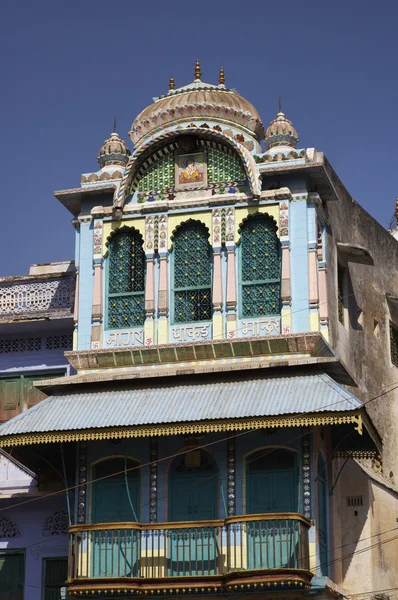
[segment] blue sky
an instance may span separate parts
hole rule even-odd
[[[292,120],[300,136],[299,147],[315,147],[325,153],[353,197],[386,228],[392,216],[397,195],[398,91],[397,39],[398,3],[394,0],[336,0],[330,3],[314,0],[274,2],[204,0],[200,2],[117,0],[3,0],[0,5],[1,103],[2,226],[0,275],[26,274],[30,264],[73,258],[74,231],[70,223],[71,216],[52,195],[54,190],[79,187],[81,173],[96,170],[98,150],[113,128],[113,115],[117,115],[117,130],[124,140],[135,116],[157,95],[167,92],[169,76],[175,76],[176,87],[192,81],[195,58],[201,60],[202,80],[216,83],[220,65],[225,67],[226,83],[254,103],[266,125],[276,115],[278,95],[282,95],[284,112]]]

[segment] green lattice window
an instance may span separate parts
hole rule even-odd
[[[144,325],[145,315],[145,272],[146,264],[142,238],[138,231],[124,229],[114,235],[109,244],[108,273],[108,328],[138,327]]]
[[[242,165],[241,159],[236,154],[230,154],[214,148],[208,148],[207,152],[208,154],[208,179],[209,183],[228,182],[243,182],[247,179]]]
[[[390,346],[391,360],[392,364],[398,367],[398,328],[396,328],[390,321]]]
[[[241,230],[240,257],[241,303],[241,316],[246,317],[259,317],[276,315],[280,314],[281,306],[280,294],[281,290],[281,254],[280,243],[276,231],[276,226],[270,218],[262,215],[250,217]]]
[[[148,167],[139,182],[138,187],[138,192],[154,192],[174,187],[174,154],[170,153],[156,160],[153,164]]]
[[[174,322],[206,321],[212,319],[212,261],[211,246],[208,240],[209,236],[203,224],[196,222],[189,222],[182,226],[177,232],[174,239],[173,258],[174,280]]]

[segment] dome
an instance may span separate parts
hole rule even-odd
[[[185,121],[189,123],[194,122],[198,127],[207,120],[233,125],[252,136],[259,142],[264,138],[264,128],[259,114],[252,104],[233,90],[226,88],[224,84],[224,71],[220,70],[220,85],[214,85],[200,81],[200,68],[197,61],[194,83],[174,90],[174,82],[172,78],[169,92],[165,95],[158,98],[138,115],[134,121],[129,134],[132,141],[136,146],[153,133],[172,123]]]
[[[99,151],[98,158],[98,162],[102,169],[102,167],[110,165],[120,165],[124,166],[128,161],[129,156],[131,154],[126,144],[119,136],[116,132],[113,132],[108,140],[106,140]]]
[[[268,150],[277,146],[278,146],[295,148],[298,142],[298,135],[291,121],[287,119],[281,110],[277,115],[276,119],[270,122],[270,124],[265,133],[265,143]]]

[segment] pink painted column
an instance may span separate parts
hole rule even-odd
[[[168,286],[168,271],[167,256],[161,256],[160,259],[159,285],[159,312],[160,316],[168,316],[169,309]]]
[[[311,249],[308,253],[308,261],[309,283],[309,303],[314,305],[315,304],[317,305],[319,301],[318,288],[318,280],[317,257],[317,253],[316,249]]]
[[[282,272],[281,293],[281,297],[283,302],[291,303],[291,280],[290,257],[290,247],[285,245],[282,248]]]
[[[102,270],[103,272],[102,260],[100,261],[94,261],[94,284],[92,304],[92,313],[93,321],[96,322],[101,321],[103,315],[102,310]]]
[[[235,310],[237,305],[236,275],[236,261],[235,248],[228,248],[227,257],[227,294],[226,292],[227,308],[229,310]]]
[[[222,284],[221,261],[221,255],[220,251],[215,250],[213,254],[213,307],[215,311],[222,311]]]
[[[155,300],[154,277],[154,261],[152,257],[146,257],[146,273],[145,296],[145,307],[146,317],[153,317],[155,310]]]

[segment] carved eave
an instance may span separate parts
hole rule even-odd
[[[78,188],[54,191],[54,195],[73,216],[76,217],[80,214],[83,200],[86,198],[99,197],[104,204],[112,203],[115,190],[117,188],[116,184],[110,184],[102,185],[86,186],[83,188]]]

